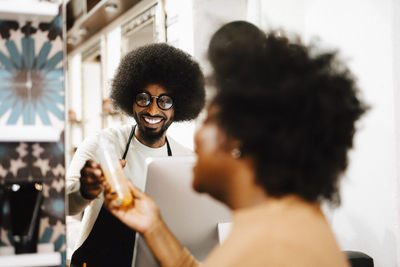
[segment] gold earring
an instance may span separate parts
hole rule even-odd
[[[234,148],[231,152],[231,154],[232,158],[237,159],[241,157],[242,155],[242,153],[240,149],[238,148]]]

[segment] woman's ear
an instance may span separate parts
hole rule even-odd
[[[227,146],[231,154],[232,158],[237,159],[241,158],[242,156],[241,143],[239,140],[232,138],[227,138]]]

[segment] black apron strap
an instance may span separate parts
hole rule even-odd
[[[167,151],[168,155],[168,156],[172,156],[172,153],[169,142],[166,136]]]
[[[126,146],[125,151],[122,158],[124,161],[126,157],[128,152],[131,141],[134,135],[135,129],[136,129],[136,125],[134,125],[133,124],[132,129],[129,136],[128,141]]]
[[[133,140],[135,129],[136,129],[136,125],[133,125],[126,146],[122,159],[126,160],[125,159],[129,150],[130,145],[132,138]],[[166,136],[166,140],[167,150],[168,156],[172,156],[172,151],[168,140]]]

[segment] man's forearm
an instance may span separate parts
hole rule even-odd
[[[79,189],[80,185],[78,181],[68,183],[68,180],[67,182],[67,187],[66,191],[67,191],[68,204],[67,215],[75,215],[81,212],[82,211],[90,204],[90,200],[84,199],[81,195]]]

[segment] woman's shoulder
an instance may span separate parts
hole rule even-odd
[[[348,266],[345,256],[339,247],[333,233],[322,212],[314,205],[309,205],[290,201],[284,205],[275,206],[267,204],[252,209],[244,210],[234,217],[234,226],[231,233],[226,242],[224,250],[221,249],[222,257],[226,248],[229,254],[234,255],[236,262],[243,261],[248,266],[258,266],[262,263],[268,263],[263,266]]]

